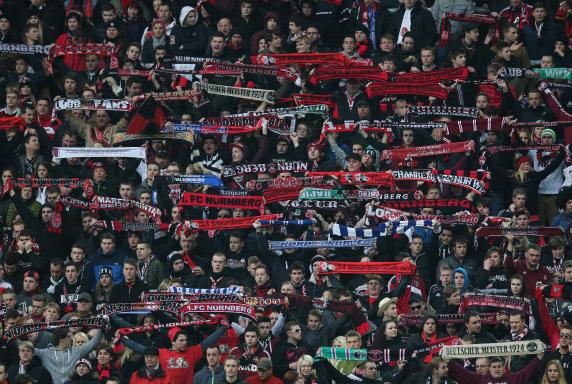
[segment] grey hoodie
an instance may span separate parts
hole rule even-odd
[[[45,368],[50,372],[54,384],[64,384],[73,373],[77,360],[88,354],[91,350],[95,349],[102,339],[104,334],[98,329],[96,334],[89,342],[82,346],[72,347],[62,350],[57,349],[52,345],[51,345],[44,349],[36,349],[36,354],[41,360]]]

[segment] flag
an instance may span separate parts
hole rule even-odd
[[[142,133],[149,134],[159,134],[166,120],[166,114],[162,107],[156,102],[152,96],[148,96],[137,109],[131,118],[127,128],[127,134],[138,134]]]

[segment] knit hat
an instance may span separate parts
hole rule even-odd
[[[107,275],[111,277],[113,276],[112,270],[111,268],[107,266],[102,266],[104,267],[100,268],[98,275],[98,279],[99,278],[103,275]]]
[[[554,143],[556,140],[556,134],[554,130],[549,128],[545,128],[547,129],[542,130],[541,137],[544,137],[546,135],[550,135],[553,139]]]
[[[114,28],[118,31],[121,31],[120,26],[116,21],[112,20],[104,24],[104,30],[106,30],[109,28]]]
[[[174,342],[179,334],[183,332],[183,330],[182,329],[178,327],[173,327],[175,328],[171,328],[168,332],[168,336],[171,342]]]
[[[438,327],[438,321],[436,315],[432,313],[426,313],[423,317],[421,321],[421,327],[423,327],[428,319],[433,319]]]
[[[364,153],[372,157],[373,161],[375,162],[377,158],[377,151],[370,145],[368,145],[365,150]]]
[[[87,366],[90,371],[92,370],[92,366],[90,361],[84,358],[82,358],[78,360],[75,365],[76,369],[80,364],[83,364]]]
[[[75,20],[79,23],[81,23],[83,17],[82,17],[81,13],[75,10],[73,10],[68,13],[66,17],[66,21],[72,19],[77,19]]]
[[[518,170],[522,164],[526,163],[530,163],[528,164],[532,165],[532,160],[527,156],[522,156],[516,160],[515,165],[515,169]]]
[[[168,255],[168,262],[169,262],[171,266],[177,261],[179,260],[183,260],[183,253],[180,251],[175,251]]]

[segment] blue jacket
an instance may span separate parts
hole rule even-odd
[[[120,284],[123,280],[122,267],[123,263],[126,258],[126,255],[122,254],[116,248],[112,253],[106,254],[103,253],[101,248],[99,248],[96,253],[91,256],[90,260],[92,267],[92,280],[94,288],[99,280],[99,272],[101,268],[105,266],[111,268],[112,272],[112,279],[114,285]]]

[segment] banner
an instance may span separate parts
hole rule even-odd
[[[470,209],[472,206],[472,201],[467,199],[423,199],[421,200],[400,200],[392,201],[386,200],[379,203],[380,206],[398,209],[423,208],[455,208]],[[372,214],[377,216],[377,213]]]
[[[328,176],[337,178],[340,184],[351,184],[360,185],[360,184],[390,187],[395,187],[395,178],[391,172],[307,172],[306,176]]]
[[[142,147],[70,147],[54,147],[52,150],[52,155],[55,160],[69,158],[90,158],[94,157],[109,158],[133,158],[144,159],[146,158],[145,149]]]
[[[308,53],[300,54],[296,53],[278,54],[260,54],[256,56],[251,56],[251,62],[261,65],[282,65],[282,66],[294,64],[310,65],[315,64],[345,66],[372,66],[373,62],[371,59],[349,58],[341,52],[339,53]]]
[[[342,248],[365,247],[372,247],[375,245],[376,239],[372,238],[370,239],[348,240],[329,240],[307,241],[269,241],[269,249],[273,250],[294,249],[323,248]]]
[[[137,303],[121,303],[105,304],[97,313],[101,315],[110,315],[119,313],[122,314],[126,314],[134,312],[149,312],[162,311],[176,314],[178,315],[181,307],[181,303],[173,302],[147,302],[143,303],[139,302]]]
[[[223,85],[194,82],[193,86],[212,94],[239,98],[269,103],[274,103],[275,97],[275,91],[262,89],[225,86]]]
[[[225,71],[229,72],[250,73],[252,74],[285,77],[290,78],[296,77],[296,72],[291,68],[283,68],[272,66],[237,63],[208,62],[203,65],[203,69],[208,70]]]
[[[84,180],[76,178],[16,178],[14,181],[14,186],[21,188],[24,187],[41,188],[39,187],[50,187],[54,186],[70,188],[73,189],[83,187]]]
[[[565,236],[564,230],[560,227],[529,226],[524,228],[512,227],[481,227],[476,230],[475,235],[478,237],[505,237],[509,234],[516,236],[538,236],[536,237],[545,236]]]
[[[194,220],[186,222],[183,226],[186,226],[190,230],[198,231],[207,230],[226,230],[242,228],[251,228],[253,223],[257,220],[267,219],[271,220],[281,218],[282,214],[271,214],[269,215],[253,216],[241,218],[218,219],[208,220]]]
[[[304,188],[300,193],[298,197],[299,200],[343,200],[345,197],[342,190],[336,189],[307,188]]]
[[[168,329],[176,327],[180,328],[187,327],[196,326],[198,327],[212,325],[216,325],[222,322],[224,318],[221,316],[217,316],[208,319],[179,322],[156,324],[152,324],[145,326],[124,327],[118,329],[119,334],[124,335],[128,335],[132,333],[152,332],[157,330],[164,329]]]
[[[225,288],[212,288],[208,289],[194,288],[171,286],[169,288],[169,292],[181,293],[190,294],[209,294],[232,295],[238,295],[242,293],[241,288],[237,286],[233,287]]]
[[[431,117],[440,116],[470,118],[476,119],[482,116],[479,109],[475,107],[458,107],[436,106],[408,106],[408,112],[415,114],[419,116],[433,116]]]
[[[539,340],[528,340],[524,341],[509,342],[495,343],[474,344],[466,345],[443,346],[441,350],[441,356],[446,359],[469,359],[483,357],[532,355],[536,355],[544,352],[546,346]]]

